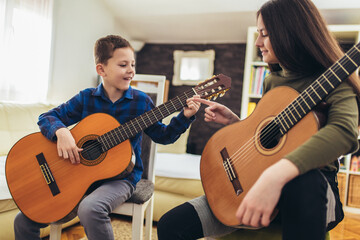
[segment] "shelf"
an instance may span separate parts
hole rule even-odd
[[[264,62],[260,61],[255,61],[251,62],[251,65],[256,66],[268,66],[268,64]]]
[[[263,96],[261,94],[249,94],[249,98],[259,99]]]

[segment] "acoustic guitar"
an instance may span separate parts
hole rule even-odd
[[[49,140],[39,132],[28,135],[18,141],[11,149],[7,157],[5,169],[8,186],[11,194],[19,209],[29,218],[36,222],[43,223],[51,223],[62,219],[68,215],[78,204],[91,184],[97,181],[114,177],[131,171],[133,166],[132,157],[132,148],[129,139],[150,126],[186,106],[186,99],[198,94],[202,98],[214,98],[222,95],[231,87],[231,79],[222,73],[192,88],[188,91],[122,125],[113,117],[104,113],[96,113],[88,116],[78,123],[71,131],[78,147],[84,150],[80,152],[81,164],[74,165],[58,156],[56,143]]]
[[[208,141],[202,153],[200,165],[200,173],[204,191],[211,209],[219,221],[228,226],[240,227],[235,214],[244,197],[265,169],[302,144],[318,131],[317,120],[312,110],[318,104],[334,89],[360,66],[360,43],[354,46],[339,60],[335,63],[300,94],[296,91],[288,87],[278,87],[265,94],[253,112],[248,118],[223,128],[216,132]]]

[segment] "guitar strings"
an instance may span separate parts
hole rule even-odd
[[[253,149],[249,146],[253,144],[255,137],[256,139],[256,135],[249,140],[243,147],[239,149],[229,158],[233,160],[233,162],[234,166],[240,159],[250,159],[248,161],[244,160],[244,164],[248,165],[246,163],[251,161],[251,157],[254,157],[255,151],[249,153],[251,154],[247,156],[244,154],[248,154],[248,150],[252,150]],[[289,115],[288,113],[292,111],[291,108],[292,108],[296,110],[295,105],[291,104],[287,107],[275,117],[272,121],[275,120],[275,121],[278,126],[280,122],[276,122],[276,121],[280,121],[279,116],[284,112]],[[331,74],[329,73],[331,72],[327,71],[324,73],[318,78],[313,82],[318,85],[314,86],[318,91],[321,86],[319,85],[321,80],[325,81],[327,79],[322,76],[328,77],[330,77],[325,74]],[[265,136],[265,140],[268,144],[270,142],[269,141],[273,139],[273,137],[269,135],[274,128],[267,130],[269,131],[262,133],[267,136]],[[342,67],[335,63],[341,63],[340,61],[345,59],[340,59],[340,60],[334,63],[330,68],[334,71],[337,71]],[[306,97],[308,101],[311,97],[309,94],[309,97],[304,96]],[[354,53],[349,51],[347,54],[352,55],[352,53]],[[350,65],[350,62],[347,62],[348,65]],[[347,64],[342,64],[343,67]],[[260,135],[260,131],[258,135],[259,137]],[[355,51],[356,53],[355,49],[351,49]],[[242,150],[245,149],[245,151]]]

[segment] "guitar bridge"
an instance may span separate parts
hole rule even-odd
[[[48,165],[44,155],[42,154],[44,153],[39,153],[41,154],[36,155],[37,160],[39,164],[41,172],[44,177],[44,179],[50,190],[53,196],[55,196],[60,193],[60,191],[56,182],[51,171],[49,166]]]
[[[235,192],[238,197],[243,191],[243,189],[238,178],[235,168],[233,166],[232,161],[226,149],[227,148],[223,148],[220,153],[221,153],[221,157],[222,155],[224,169],[227,175],[233,186]]]

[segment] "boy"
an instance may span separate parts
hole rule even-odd
[[[120,36],[110,35],[98,40],[95,45],[95,60],[97,73],[102,77],[103,81],[97,88],[87,88],[66,102],[44,114],[40,115],[38,124],[44,136],[53,141],[57,140],[58,155],[66,160],[70,160],[72,164],[80,163],[79,152],[83,150],[78,148],[71,133],[66,127],[78,122],[89,115],[98,112],[108,113],[114,117],[122,124],[152,109],[154,105],[149,96],[142,92],[131,88],[130,83],[135,73],[135,64],[134,51],[129,42]],[[113,209],[130,198],[138,181],[140,180],[143,170],[142,162],[140,157],[142,133],[130,139],[136,158],[134,169],[126,178],[101,182],[97,188],[88,195],[80,202],[77,214],[89,240],[108,239],[114,239],[109,215]],[[194,119],[193,115],[198,111],[200,104],[188,99],[187,106],[178,116],[173,118],[168,126],[158,122],[143,131],[155,142],[165,144],[174,142],[189,126]],[[14,222],[16,239],[40,239],[40,229],[46,225],[33,222],[20,212],[16,217]]]

